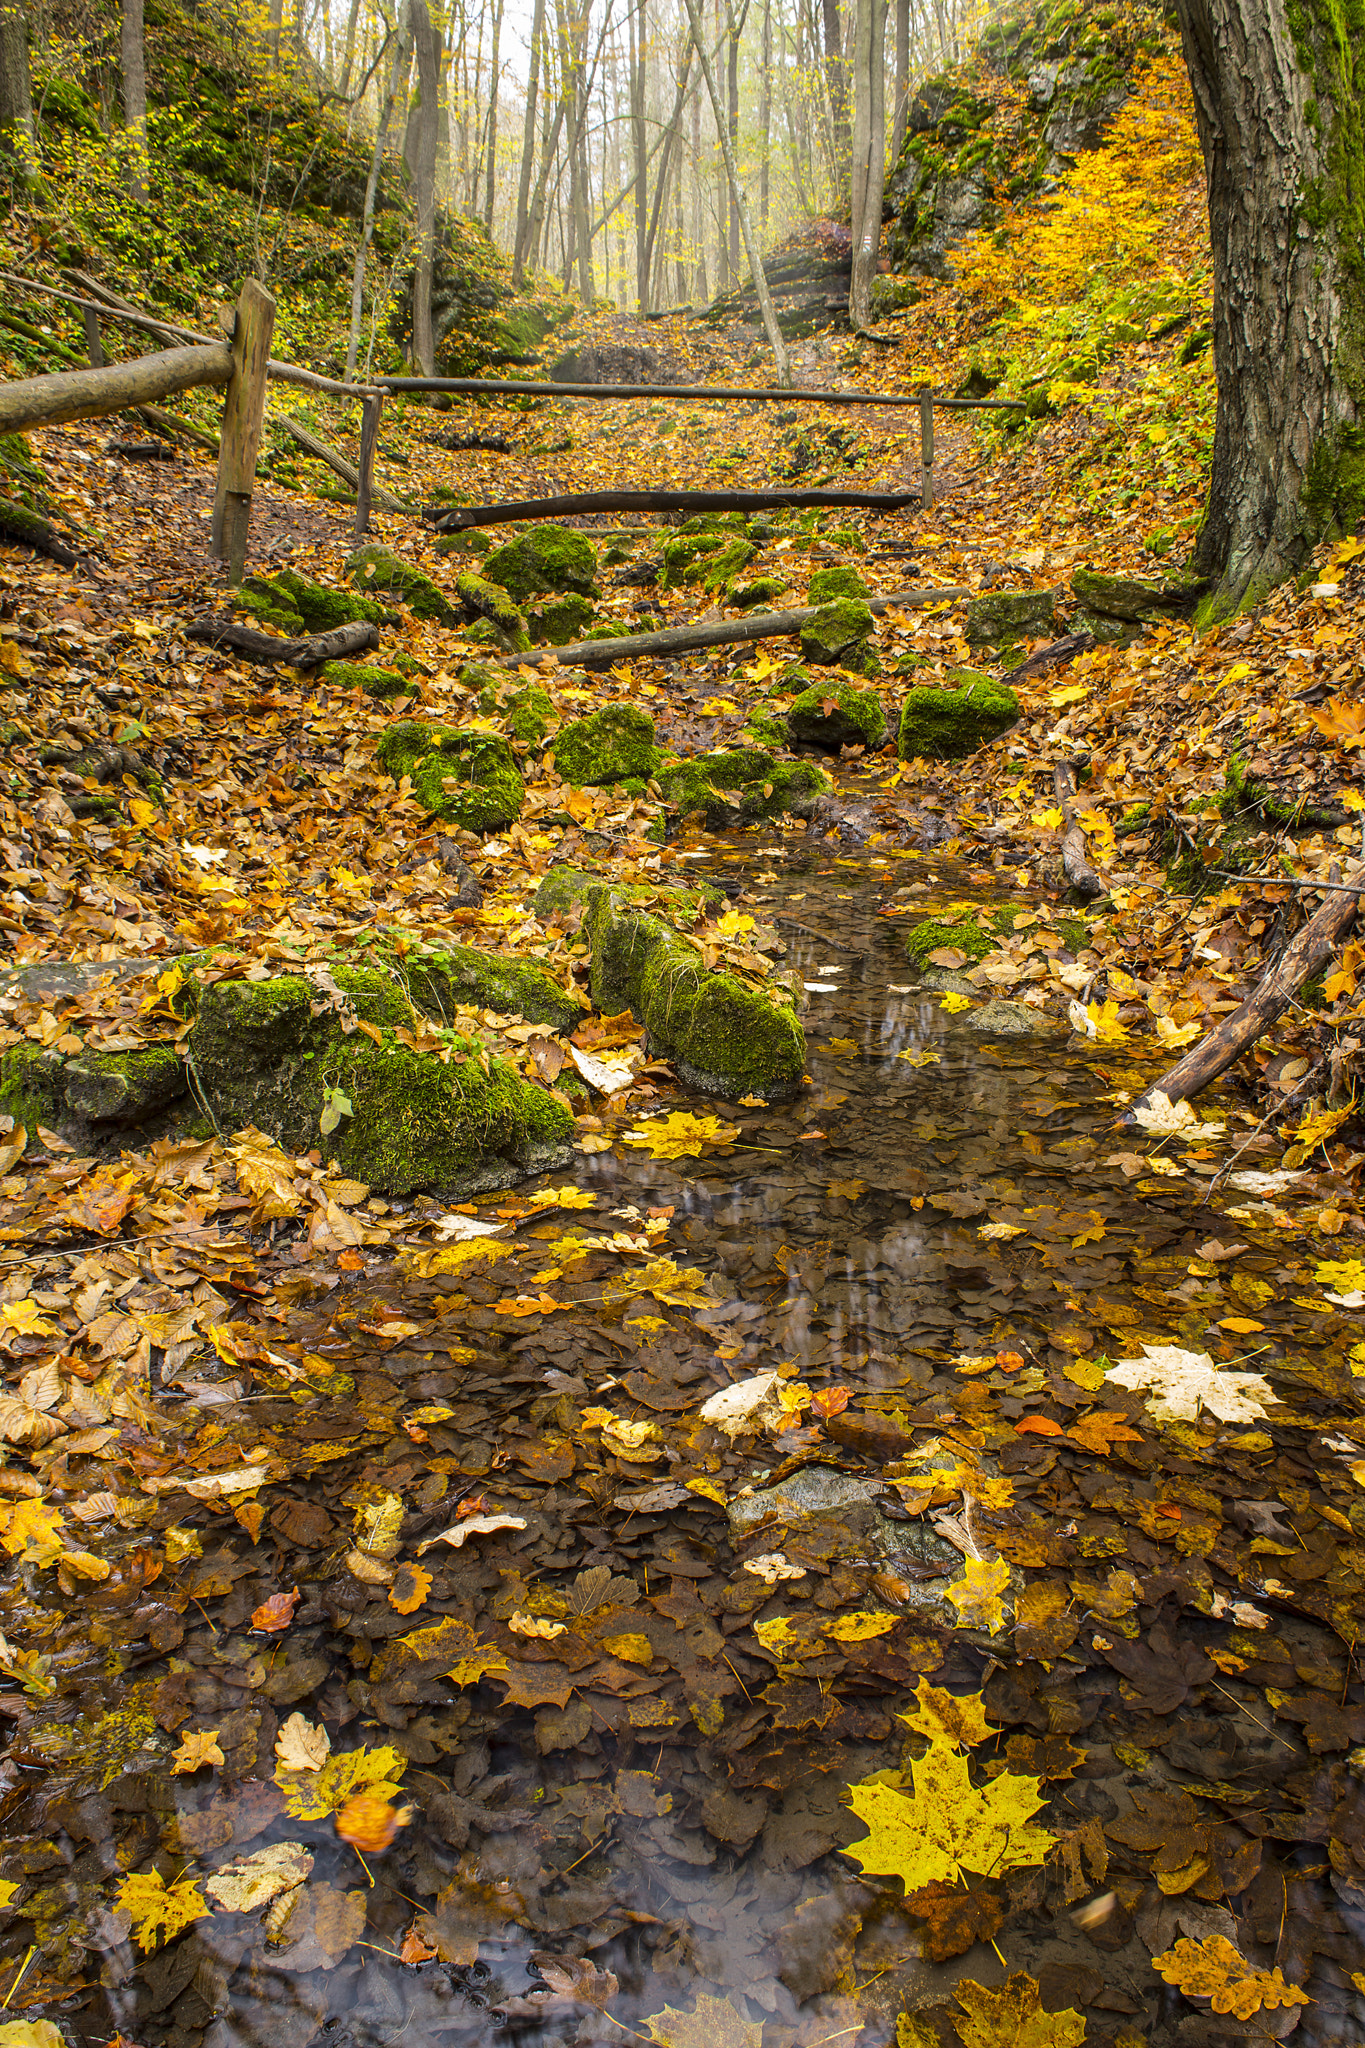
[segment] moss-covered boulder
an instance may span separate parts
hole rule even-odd
[[[663,756],[655,744],[653,719],[633,704],[611,704],[586,718],[560,728],[554,743],[555,767],[563,780],[577,787],[602,786],[626,780],[647,781],[655,775]]]
[[[808,587],[808,602],[812,605],[824,605],[845,598],[866,602],[871,593],[856,569],[849,565],[835,565],[818,570],[811,576]]]
[[[929,955],[948,948],[963,953],[971,963],[976,963],[994,949],[999,942],[997,934],[986,928],[975,915],[965,915],[950,922],[940,919],[926,919],[914,925],[906,935],[905,950],[910,964],[923,971],[932,965]]]
[[[876,693],[848,682],[832,682],[810,686],[796,697],[788,711],[788,726],[794,742],[836,752],[843,746],[861,744],[873,750],[884,743],[887,731],[884,710]]]
[[[911,688],[903,702],[898,744],[900,759],[963,759],[1010,728],[1019,718],[1019,702],[1014,692],[991,676],[968,670],[950,672],[958,686],[943,689],[926,686]]]
[[[534,642],[561,647],[585,636],[592,627],[596,610],[591,599],[579,593],[570,593],[553,602],[531,607],[527,614],[527,623]]]
[[[816,666],[839,666],[868,673],[875,665],[876,657],[872,642],[874,618],[865,602],[850,598],[841,598],[823,606],[800,628],[800,645],[803,659]]]
[[[23,1042],[0,1054],[0,1109],[31,1130],[41,1123],[73,1142],[99,1144],[102,1137],[151,1122],[187,1092],[185,1062],[170,1044],[153,1044],[120,1052],[82,1050],[66,1058],[54,1051]]]
[[[430,813],[472,833],[485,833],[505,828],[519,816],[525,797],[525,786],[509,743],[502,735],[463,730],[420,720],[403,720],[389,727],[380,740],[376,757],[397,782],[409,776],[415,794]]]
[[[554,706],[547,692],[536,684],[525,684],[509,691],[504,681],[489,683],[482,688],[478,701],[480,713],[485,716],[499,716],[506,732],[522,746],[535,749],[543,744],[555,716]],[[461,672],[461,680],[467,680],[473,669]]]
[[[774,576],[762,576],[743,583],[733,584],[726,593],[725,602],[734,608],[744,611],[776,607],[789,587],[785,582]]]
[[[442,1033],[442,1056],[417,1054],[395,1034],[414,1023],[415,1011],[400,983],[381,971],[340,966],[323,976],[291,975],[261,982],[217,981],[202,988],[188,1043],[195,1079],[220,1128],[233,1131],[252,1124],[290,1152],[318,1150],[352,1176],[389,1193],[404,1195],[423,1188],[461,1196],[510,1184],[522,1175],[565,1165],[572,1156],[572,1117],[567,1108],[466,1037]],[[323,1130],[323,1111],[342,1110],[332,1129]],[[355,1029],[359,1019],[380,1035]]]
[[[359,690],[376,699],[387,700],[414,693],[414,681],[399,671],[380,666],[340,661],[325,663],[320,672],[321,680],[331,687],[341,691]]]
[[[687,582],[700,581],[706,573],[710,558],[724,549],[732,536],[722,531],[680,533],[666,541],[660,555],[660,587],[665,589],[679,586]]]
[[[592,995],[599,1008],[609,1015],[628,1008],[647,1029],[651,1049],[665,1056],[688,1086],[733,1100],[755,1094],[774,1101],[789,1098],[800,1087],[805,1065],[805,1036],[784,988],[754,988],[733,974],[706,971],[695,948],[659,917],[632,907],[618,892],[604,887],[590,892],[582,927],[590,946]]]
[[[530,648],[531,642],[525,618],[504,587],[469,570],[457,576],[456,589],[468,619],[484,621],[493,628],[497,643],[504,652],[523,652]]]
[[[533,902],[533,913],[542,923],[570,916],[575,911],[585,907],[592,892],[607,886],[618,900],[636,907],[650,909],[677,926],[694,926],[706,911],[725,903],[723,892],[704,882],[694,887],[612,883],[599,874],[565,865],[552,867],[541,882]]]
[[[1055,612],[1058,596],[1056,590],[986,592],[971,600],[967,608],[965,627],[966,639],[973,644],[1006,645],[1018,640],[1052,635],[1056,631]]]
[[[1072,575],[1072,590],[1079,601],[1090,610],[1108,619],[1133,623],[1192,612],[1200,596],[1209,588],[1207,578],[1170,579],[1159,582],[1108,575],[1088,568],[1078,568]]]
[[[353,553],[344,563],[344,572],[365,594],[388,594],[405,606],[415,618],[434,621],[446,627],[454,627],[460,623],[460,614],[430,577],[407,564],[381,545],[371,544]]]
[[[759,708],[749,712],[741,736],[745,743],[765,749],[777,750],[789,747],[791,737],[786,720],[769,711]]]
[[[745,539],[737,537],[730,540],[705,562],[701,579],[703,588],[710,593],[718,595],[725,591],[733,579],[742,574],[758,553],[758,548]]]
[[[503,1015],[519,1015],[528,1022],[545,1025],[555,1032],[571,1031],[584,1014],[579,1000],[536,963],[459,946],[444,948],[418,946],[392,958],[392,970],[405,985],[415,1007],[427,1017],[448,1022],[459,1008],[478,1007]]]
[[[393,620],[396,613],[376,600],[312,582],[287,569],[269,578],[260,576],[248,578],[234,595],[235,608],[293,637],[329,631],[357,620],[379,625]]]
[[[808,818],[812,815],[817,797],[832,788],[828,776],[812,763],[777,762],[772,755],[759,747],[745,747],[671,763],[660,770],[657,778],[667,802],[684,816],[704,812],[708,829],[719,830],[785,814]]]
[[[520,606],[533,596],[545,592],[593,595],[597,568],[596,552],[590,542],[581,534],[554,523],[535,526],[490,554],[484,564],[485,576],[504,587]]]

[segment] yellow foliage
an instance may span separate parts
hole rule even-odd
[[[1301,1989],[1286,1982],[1278,1968],[1268,1971],[1255,1969],[1225,1938],[1216,1936],[1200,1942],[1185,1938],[1178,1940],[1172,1950],[1152,1957],[1154,1967],[1162,1977],[1188,1997],[1210,1996],[1213,2012],[1246,2021],[1263,2008],[1269,2010],[1312,2002]]]
[[[154,1870],[125,1877],[117,1894],[117,1905],[131,1915],[131,1933],[145,1954],[155,1947],[159,1933],[168,1941],[198,1920],[212,1914],[196,1882],[183,1879],[168,1887],[159,1872]]]
[[[273,1777],[285,1794],[287,1811],[298,1820],[319,1820],[341,1809],[352,1796],[363,1790],[385,1800],[395,1797],[408,1760],[388,1745],[371,1750],[363,1747],[331,1756],[319,1770],[293,1770],[280,1765]]]
[[[625,1142],[629,1146],[646,1150],[653,1157],[666,1160],[702,1156],[704,1148],[730,1145],[739,1134],[739,1127],[723,1124],[716,1116],[697,1117],[687,1112],[675,1112],[666,1117],[653,1119],[626,1134]]]
[[[958,1610],[959,1626],[985,1627],[992,1636],[999,1633],[1005,1624],[1001,1595],[1009,1583],[1009,1567],[1001,1558],[989,1562],[967,1557],[964,1561],[964,1578],[947,1586],[946,1596]]]
[[[1055,1840],[1046,1830],[1028,1824],[1043,1805],[1037,1777],[1004,1773],[979,1789],[971,1783],[966,1759],[948,1738],[932,1737],[928,1752],[910,1768],[912,1790],[908,1793],[891,1783],[872,1778],[850,1787],[850,1807],[870,1827],[868,1837],[843,1851],[870,1873],[900,1876],[907,1894],[933,1882],[957,1882],[964,1870],[998,1877],[1010,1868],[1043,1863]]]
[[[954,1696],[945,1689],[933,1686],[927,1677],[921,1677],[915,1695],[918,1704],[914,1713],[898,1716],[909,1728],[933,1741],[947,1741],[956,1746],[972,1747],[997,1732],[986,1720],[982,1695]]]
[[[1086,2035],[1084,2015],[1072,2008],[1050,2013],[1042,2008],[1038,1983],[1021,1970],[999,1987],[989,1988],[970,1980],[959,1983],[956,1996],[967,2017],[953,2021],[964,2048],[1079,2048]]]

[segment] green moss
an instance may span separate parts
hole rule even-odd
[[[694,888],[611,883],[601,875],[564,865],[551,868],[539,886],[533,902],[533,913],[540,922],[568,915],[585,905],[593,891],[607,886],[618,901],[637,907],[649,907],[678,927],[693,927],[705,912],[724,903],[723,893],[707,883]]]
[[[866,601],[871,593],[857,570],[849,565],[838,565],[817,570],[810,579],[808,587],[808,602],[812,605],[822,605],[843,598]]]
[[[972,962],[978,961],[997,946],[997,936],[986,931],[975,917],[962,919],[952,924],[936,919],[925,920],[912,927],[906,936],[905,949],[910,963],[923,971],[929,963],[927,955],[941,948],[952,948],[965,953]]]
[[[358,620],[380,625],[393,619],[394,613],[376,601],[308,581],[287,569],[270,578],[259,576],[248,578],[234,595],[234,607],[291,636],[323,632]]]
[[[585,536],[557,524],[538,525],[495,551],[485,560],[485,574],[490,580],[502,585],[519,605],[538,592],[593,594],[597,567],[596,552]]]
[[[862,744],[874,750],[886,739],[886,722],[882,704],[875,692],[844,681],[814,684],[796,697],[788,711],[788,725],[794,741],[835,751],[846,745]]]
[[[623,620],[604,618],[596,621],[582,636],[585,641],[596,641],[634,637],[637,627]]]
[[[508,740],[496,734],[470,732],[418,720],[403,720],[387,729],[380,741],[376,756],[397,782],[408,776],[419,799],[430,813],[473,833],[501,830],[519,817],[526,790]]]
[[[381,545],[371,544],[357,551],[347,558],[343,566],[344,573],[366,593],[383,593],[398,599],[416,618],[432,620],[449,628],[460,624],[460,615],[435,583],[423,573],[409,566]]]
[[[706,573],[709,558],[720,552],[726,545],[726,534],[713,531],[707,533],[679,534],[664,544],[660,559],[660,589],[677,587],[686,582],[700,581]]]
[[[69,1111],[96,1124],[107,1123],[136,1127],[187,1092],[184,1062],[171,1045],[153,1045],[123,1052],[82,1051],[67,1059],[64,1076],[66,1100]]]
[[[965,629],[967,641],[977,644],[1007,644],[1024,637],[1038,637],[1054,633],[1057,593],[1052,591],[1000,592],[984,593],[970,601],[967,610]]]
[[[233,593],[231,601],[233,610],[257,620],[261,624],[291,638],[302,637],[305,631],[303,619],[286,595],[263,578],[249,578]]]
[[[396,981],[376,971],[337,967],[329,978],[353,1013],[381,1029],[381,1043],[353,1027],[317,981],[295,975],[264,983],[214,982],[202,990],[188,1051],[197,1085],[224,1131],[253,1124],[289,1151],[319,1150],[348,1174],[397,1195],[429,1187],[460,1195],[507,1184],[521,1174],[569,1163],[573,1119],[565,1106],[523,1080],[510,1065],[454,1033],[441,1034],[446,1058],[419,1055],[391,1035],[397,1025],[411,1026],[414,1010]],[[320,1130],[321,1109],[334,1090],[345,1096],[352,1108],[329,1134]]]
[[[595,608],[590,598],[577,593],[571,593],[554,602],[532,608],[526,617],[533,641],[562,647],[585,636],[593,625]]]
[[[703,588],[713,594],[722,593],[734,577],[742,573],[754,559],[758,551],[754,544],[737,537],[706,561],[702,580]]]
[[[746,583],[734,585],[727,591],[726,602],[732,607],[742,610],[750,610],[775,607],[788,588],[787,584],[778,578],[770,576],[763,576]]]
[[[1080,567],[1072,575],[1072,590],[1080,602],[1104,617],[1130,622],[1158,619],[1164,616],[1183,614],[1191,610],[1205,586],[1203,579],[1179,579],[1157,582],[1113,576]]]
[[[1340,427],[1334,436],[1321,438],[1313,449],[1307,469],[1302,502],[1312,543],[1336,531],[1353,534],[1365,517],[1365,426]]]
[[[470,571],[458,574],[456,588],[468,619],[482,619],[494,629],[499,646],[507,653],[527,651],[531,644],[526,619],[502,586]]]
[[[59,1129],[65,1109],[64,1062],[61,1055],[28,1042],[22,1042],[0,1051],[0,1109],[32,1133],[40,1125]]]
[[[1296,831],[1334,827],[1338,823],[1340,814],[1309,804],[1305,799],[1293,805],[1276,796],[1268,784],[1250,771],[1243,756],[1234,754],[1227,761],[1224,786],[1217,800],[1221,815],[1228,820],[1255,818]]]
[[[528,1022],[546,1025],[554,1031],[571,1031],[582,1018],[582,1008],[576,996],[569,993],[544,970],[530,962],[486,953],[470,947],[437,948],[421,946],[391,957],[392,972],[405,983],[415,1007],[425,1015],[445,1022],[461,1007],[487,1008],[501,1015],[519,1015]]]
[[[876,660],[872,642],[874,627],[873,616],[865,603],[853,598],[842,598],[821,607],[799,630],[802,659],[819,666],[837,666],[871,672]]]
[[[46,511],[48,504],[44,473],[33,457],[27,440],[22,433],[13,432],[0,434],[0,475],[5,485],[5,495],[19,500],[39,512]]]
[[[604,887],[590,893],[583,927],[591,947],[592,994],[599,1007],[608,1014],[627,1008],[646,1026],[651,1048],[667,1057],[686,1084],[731,1099],[755,1093],[773,1101],[795,1094],[804,1073],[805,1044],[801,1026],[781,991],[750,988],[735,975],[706,972],[695,949],[657,917],[629,907],[616,892]]]
[[[554,742],[555,767],[563,780],[580,787],[609,785],[631,777],[649,779],[656,773],[662,757],[655,744],[653,719],[638,707],[627,704],[610,704],[588,717],[561,728]]]
[[[790,735],[786,720],[760,709],[749,712],[741,737],[747,742],[764,749],[782,749],[790,744]]]
[[[374,698],[386,700],[414,693],[414,683],[396,669],[341,661],[325,663],[320,672],[321,680],[339,691],[359,690]]]
[[[958,688],[941,690],[920,685],[909,690],[903,704],[898,747],[900,758],[962,759],[1010,728],[1019,718],[1019,702],[1013,691],[990,676],[968,670],[951,672],[960,681]]]
[[[523,685],[507,693],[505,680],[486,685],[482,690],[478,702],[480,713],[485,716],[499,715],[506,731],[523,746],[537,748],[543,743],[555,715],[553,703],[546,691],[534,684]],[[471,665],[461,672],[461,680],[468,683],[475,673],[487,674]]]
[[[727,754],[703,755],[662,769],[658,778],[668,803],[683,815],[704,812],[708,829],[721,830],[787,814],[809,819],[817,798],[832,787],[828,776],[812,763],[775,762],[761,750],[750,748]],[[735,764],[756,759],[768,762],[765,768],[755,768],[738,779]]]

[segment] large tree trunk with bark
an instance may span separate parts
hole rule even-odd
[[[529,244],[534,245],[529,234],[530,221],[529,202],[536,149],[539,78],[544,22],[545,0],[535,0],[531,34],[522,157],[519,180],[513,260],[513,282],[518,285],[523,281]]]
[[[129,146],[128,183],[130,197],[139,203],[145,203],[147,196],[147,121],[144,40],[144,0],[123,0],[121,16],[121,62],[124,120]]]
[[[1197,570],[1221,579],[1212,604],[1218,616],[1256,599],[1295,568],[1332,528],[1351,528],[1365,512],[1365,258],[1362,254],[1362,193],[1365,186],[1365,67],[1361,64],[1358,8],[1316,0],[1177,0],[1206,168],[1214,271],[1214,351],[1219,399],[1209,500],[1192,561]]]
[[[884,55],[886,0],[858,0],[854,87],[855,101],[851,175],[851,220],[853,243],[850,294],[850,322],[859,331],[869,325],[871,288],[880,252],[885,171]]]
[[[846,186],[851,158],[851,135],[847,85],[848,69],[842,46],[839,0],[822,0],[825,69],[830,103],[833,140],[833,171],[836,193],[842,193]]]
[[[440,39],[424,0],[408,0],[418,84],[418,101],[410,114],[405,154],[412,178],[416,218],[417,243],[412,293],[412,354],[423,375],[435,375],[432,299],[436,238],[436,162],[438,138]]]
[[[27,26],[20,0],[0,0],[0,151],[18,164],[23,178],[29,180],[36,176],[37,158],[31,96],[31,86]]]
[[[349,333],[344,380],[351,383],[355,379],[363,314],[363,300],[368,251],[373,237],[377,195],[388,129],[397,92],[406,86],[411,56],[410,18],[405,8],[401,17],[392,68],[381,107],[363,201],[362,231],[354,262]]]

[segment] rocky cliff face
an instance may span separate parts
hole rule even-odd
[[[991,223],[998,203],[1033,190],[1043,192],[1071,158],[1099,143],[1108,122],[1129,97],[1137,70],[1166,33],[1160,12],[1145,4],[1110,5],[1066,0],[1016,13],[989,27],[972,59],[958,70],[925,81],[912,102],[902,154],[888,181],[887,203],[896,216],[889,243],[894,268],[942,278],[949,275],[949,252],[962,235]]]

